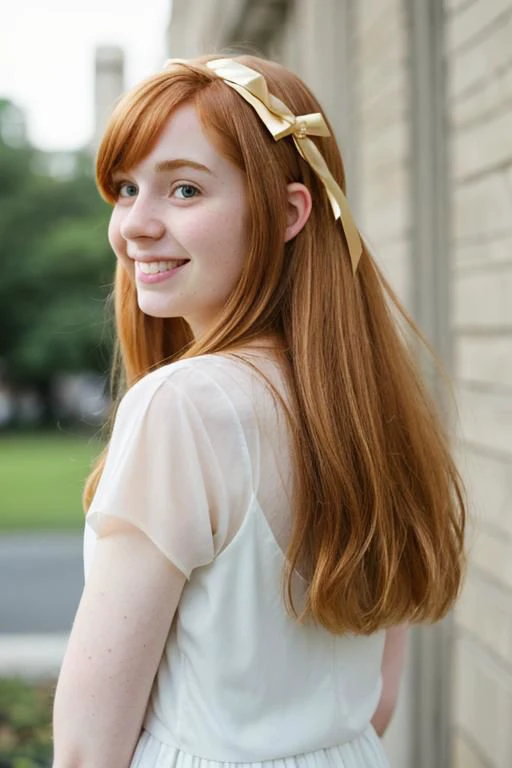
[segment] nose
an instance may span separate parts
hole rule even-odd
[[[145,237],[146,238],[157,239],[161,238],[165,231],[165,224],[155,205],[139,196],[131,205],[129,209],[125,214],[119,228],[120,234],[127,241]]]

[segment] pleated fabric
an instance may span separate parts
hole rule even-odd
[[[246,763],[212,761],[184,752],[173,745],[162,742],[145,729],[142,733],[130,764],[130,768],[198,768],[389,768],[389,763],[380,741],[373,728],[369,726],[362,734],[348,742],[329,748],[271,760]]]

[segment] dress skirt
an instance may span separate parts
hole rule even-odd
[[[175,746],[161,741],[144,728],[140,736],[130,764],[130,768],[390,768],[381,742],[371,724],[361,735],[351,741],[332,747],[277,759],[254,762],[219,762],[187,753]]]

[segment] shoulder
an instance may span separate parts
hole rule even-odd
[[[252,375],[249,370],[243,371],[246,366],[221,355],[203,355],[159,367],[144,376],[126,392],[120,403],[118,414],[121,419],[124,414],[146,413],[150,411],[165,422],[167,415],[179,414],[182,419],[187,414],[195,421],[200,419],[209,430],[223,429],[228,423],[245,422],[252,417],[252,402],[247,385],[248,378]]]

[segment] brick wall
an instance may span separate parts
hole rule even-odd
[[[456,380],[459,423],[455,446],[468,491],[472,516],[469,534],[470,566],[466,585],[455,612],[451,677],[450,764],[453,768],[510,768],[512,764],[512,0],[445,0],[442,24],[447,82],[446,132],[448,168],[450,293],[454,375]],[[413,286],[416,231],[413,201],[421,206],[423,191],[413,178],[419,175],[410,149],[416,115],[411,102],[414,68],[426,66],[414,44],[411,22],[421,0],[322,0],[324,17],[316,15],[318,0],[294,0],[281,30],[273,28],[269,53],[298,71],[314,88],[334,124],[349,166],[349,197],[360,227],[375,249],[376,257],[407,309],[413,310],[413,296],[425,286]],[[427,654],[422,671],[415,669],[409,653],[397,714],[385,740],[393,768],[420,765],[412,751],[426,720],[436,718],[435,697],[418,712],[417,706],[426,676],[438,680],[444,673]],[[196,0],[174,0],[187,18],[175,26],[172,55],[190,55],[212,35],[200,20],[217,16],[220,0],[201,0],[202,14]],[[221,40],[241,9],[238,0],[223,4],[221,30],[214,36]],[[433,759],[422,749],[422,765],[446,768]]]
[[[363,231],[375,248],[378,260],[402,301],[409,303],[410,206],[409,201],[409,155],[410,151],[408,117],[409,106],[408,89],[407,36],[406,19],[402,0],[363,0],[352,4],[351,41],[354,92],[352,120],[353,128],[352,134],[357,137],[357,156],[358,220]]]
[[[453,220],[451,237],[454,349],[460,411],[459,450],[471,501],[472,521],[469,537],[470,567],[464,591],[456,611],[453,717],[453,764],[459,768],[499,768],[512,765],[512,260],[512,0],[445,0],[446,50],[449,77],[450,191]]]
[[[349,135],[353,137],[355,184],[357,192],[356,211],[358,223],[375,251],[375,256],[402,302],[407,306],[410,302],[411,217],[410,194],[410,151],[407,18],[402,0],[359,0],[350,4],[349,27],[349,44],[352,91]],[[407,657],[398,706],[393,721],[384,738],[384,742],[391,764],[397,768],[412,766],[414,724],[412,659],[410,651]]]

